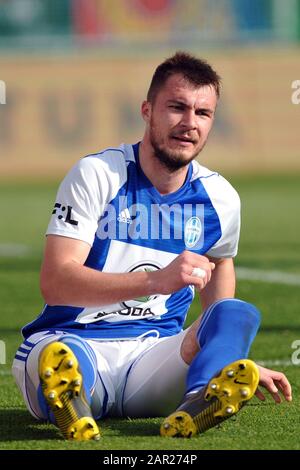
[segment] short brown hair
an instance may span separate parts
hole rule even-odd
[[[221,78],[217,73],[205,60],[199,59],[186,52],[178,51],[172,57],[168,58],[157,67],[154,73],[147,95],[147,100],[153,102],[155,99],[158,92],[162,88],[169,77],[175,74],[182,74],[187,81],[196,86],[201,86],[210,85],[214,87],[218,98],[220,95],[220,86]]]

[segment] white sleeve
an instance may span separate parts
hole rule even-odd
[[[212,247],[207,253],[207,255],[217,258],[228,258],[235,257],[237,253],[240,231],[240,199],[238,194],[228,181],[220,175],[216,175],[216,177],[208,178],[204,184],[213,205],[219,217],[221,228],[221,237]]]
[[[84,241],[91,245],[93,244],[95,233],[97,229],[99,219],[102,213],[109,197],[109,186],[105,172],[95,157],[85,157],[76,164],[69,172],[60,185],[52,215],[46,234],[54,234],[72,238]]]

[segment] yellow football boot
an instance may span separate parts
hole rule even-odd
[[[245,403],[252,398],[257,388],[259,381],[259,372],[257,367],[253,361],[245,359],[234,362],[224,367],[216,376],[211,379],[207,385],[197,392],[187,394],[183,402],[176,411],[167,417],[161,425],[160,432],[162,436],[177,437],[191,437],[198,433],[201,433],[217,425],[237,413]]]
[[[39,375],[44,396],[55,417],[57,425],[66,439],[75,440],[98,440],[101,436],[97,425],[92,416],[90,406],[87,400],[83,385],[83,381],[77,358],[73,352],[68,346],[61,342],[55,342],[46,346],[42,351],[39,358]]]

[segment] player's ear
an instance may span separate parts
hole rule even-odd
[[[144,120],[147,124],[150,120],[151,114],[151,102],[144,100],[141,106],[141,113]]]

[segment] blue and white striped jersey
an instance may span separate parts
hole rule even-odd
[[[138,145],[123,145],[118,148],[110,148],[82,159],[72,168],[60,186],[47,233],[73,238],[87,242],[92,247],[84,265],[104,272],[115,273],[132,272],[138,270],[156,270],[166,266],[185,249],[219,258],[236,256],[240,226],[240,202],[237,193],[222,176],[203,167],[194,160],[189,166],[187,178],[183,186],[175,192],[167,195],[161,195],[144,174],[139,164]],[[67,306],[45,306],[39,317],[22,329],[25,338],[34,333],[41,330],[71,332],[87,338],[110,339],[126,339],[158,332],[160,336],[170,336],[181,331],[194,294],[193,286],[189,286],[169,295],[153,295],[111,305],[100,305],[94,308]]]

